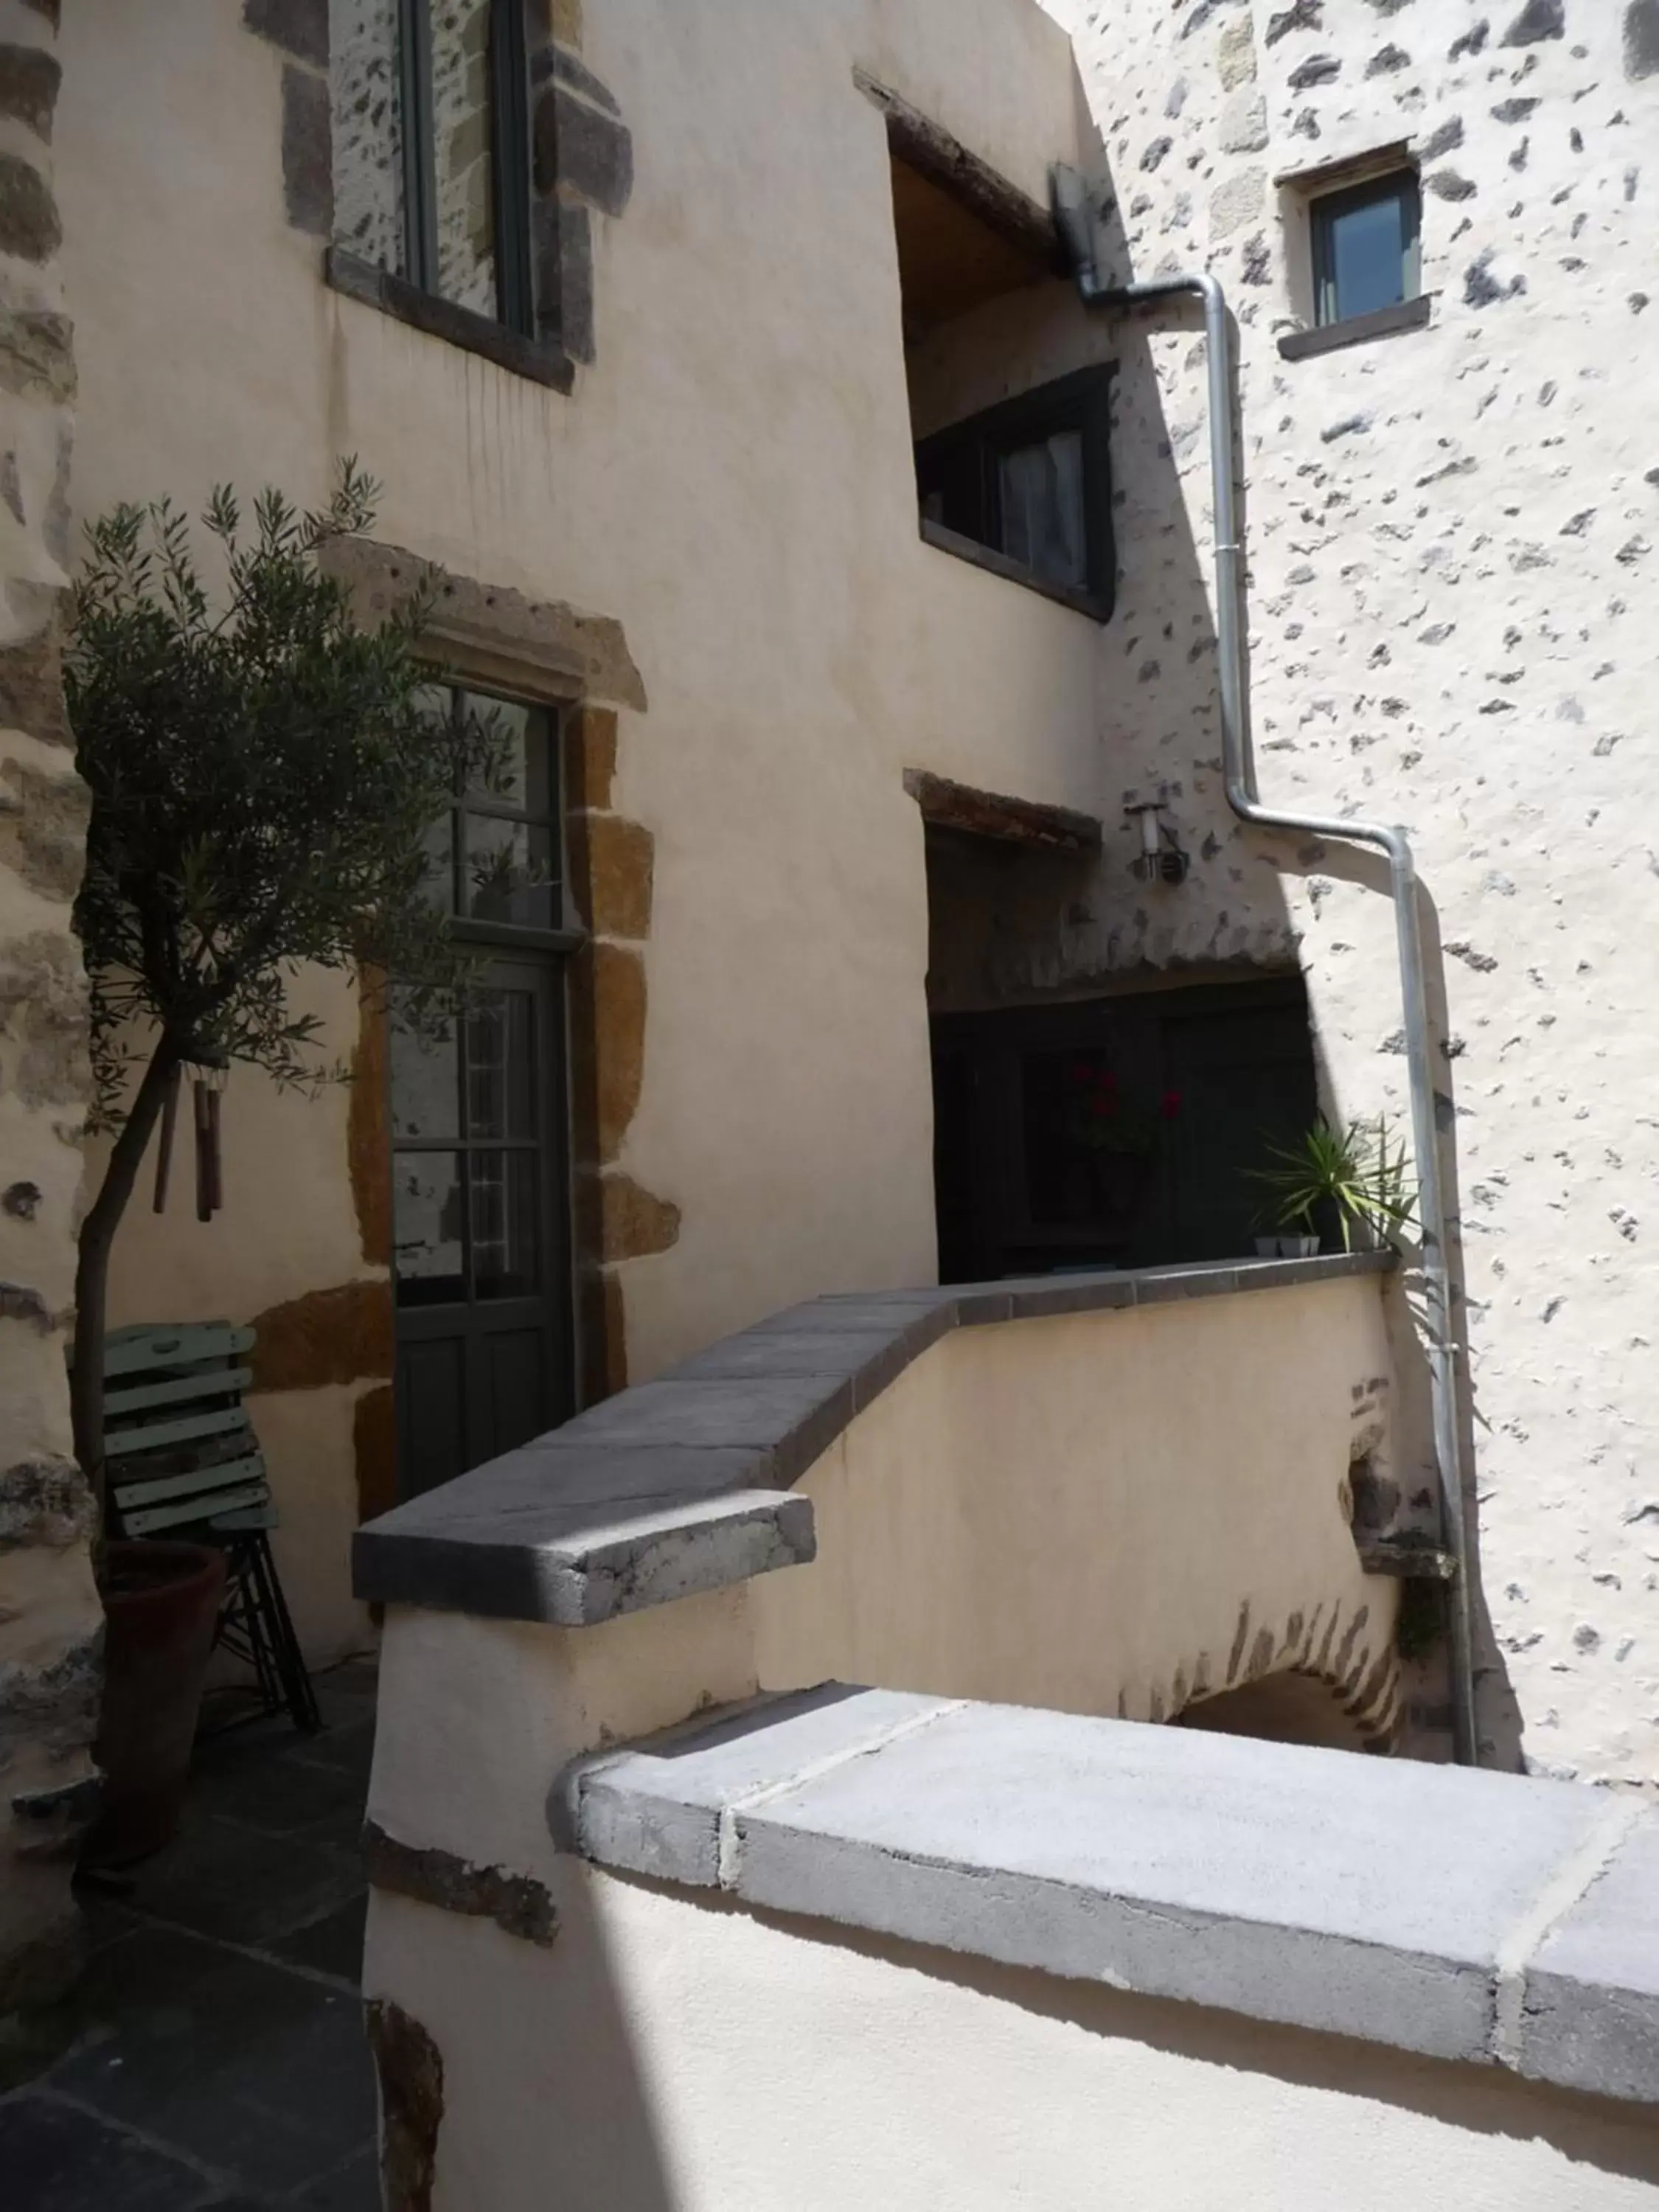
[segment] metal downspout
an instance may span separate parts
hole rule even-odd
[[[1090,309],[1111,314],[1182,296],[1201,300],[1205,318],[1213,515],[1216,617],[1225,789],[1232,810],[1249,823],[1369,845],[1387,855],[1396,929],[1422,1242],[1421,1261],[1443,1542],[1457,1564],[1449,1595],[1454,1747],[1460,1764],[1480,1764],[1474,1703],[1468,1539],[1435,1089],[1414,864],[1410,842],[1402,830],[1361,820],[1290,812],[1264,805],[1258,798],[1242,634],[1243,582],[1237,520],[1234,393],[1226,301],[1219,282],[1206,270],[1118,286],[1103,285],[1096,274],[1092,236],[1079,178],[1057,169],[1053,179],[1055,220],[1070,253],[1081,299]]]

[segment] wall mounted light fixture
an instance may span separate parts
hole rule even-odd
[[[1138,817],[1141,849],[1131,864],[1134,873],[1141,881],[1179,884],[1187,878],[1190,866],[1189,855],[1181,848],[1173,826],[1165,819],[1161,799],[1131,803],[1124,810],[1130,817]]]

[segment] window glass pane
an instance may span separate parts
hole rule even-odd
[[[496,803],[544,819],[552,813],[553,775],[550,716],[542,708],[465,692],[462,696],[463,710],[476,726],[486,756],[473,767],[468,789]]]
[[[1405,243],[1401,195],[1396,188],[1385,196],[1328,216],[1328,268],[1334,299],[1328,319],[1346,319],[1401,302],[1405,297]]]
[[[430,0],[433,149],[437,259],[435,290],[452,301],[493,317],[496,310],[489,53],[489,0]]]
[[[447,811],[427,830],[422,842],[427,856],[427,869],[422,885],[422,894],[428,902],[445,913],[453,912],[455,896],[453,865],[454,816]]]
[[[469,1154],[471,1220],[473,1288],[478,1299],[494,1299],[531,1295],[538,1289],[540,1277],[539,1238],[538,1233],[538,1156],[530,1151],[483,1151]]]
[[[429,1141],[459,1137],[459,1053],[453,1026],[446,1036],[434,1037],[413,1034],[393,1012],[390,1043],[392,1125],[394,1139]]]
[[[459,1155],[448,1152],[401,1152],[395,1155],[393,1182],[393,1257],[398,1305],[408,1306],[453,1304],[465,1299],[461,1163]]]
[[[332,0],[329,11],[335,237],[348,250],[376,266],[407,275],[403,197],[403,154],[398,0]]]
[[[479,991],[467,1012],[466,1031],[468,1135],[473,1139],[529,1138],[534,1134],[534,1001],[529,991]]]
[[[1083,587],[1089,580],[1084,505],[1083,434],[1079,429],[1059,432],[1042,441],[1004,453],[999,458],[1003,551],[1048,581]]]
[[[553,837],[550,827],[468,813],[465,818],[465,890],[467,914],[475,921],[550,930],[559,926],[560,898],[553,862]]]

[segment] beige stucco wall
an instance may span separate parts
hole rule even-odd
[[[372,1909],[369,1995],[390,1996],[425,2026],[443,2053],[445,2109],[437,2143],[434,2212],[528,2212],[551,2201],[585,2212],[724,2212],[734,2205],[837,2212],[871,2203],[917,2212],[1003,2212],[1014,2204],[1075,2212],[1119,2203],[1148,2212],[1310,2212],[1330,2204],[1363,2212],[1635,2212],[1659,2203],[1659,2138],[1626,2109],[1542,2092],[1509,2078],[1017,1971],[808,1923],[769,1920],[582,1870],[567,1894],[566,1919],[552,1952],[402,1898],[377,1897]]]
[[[1364,1449],[1386,1478],[1394,1389],[1382,1296],[1376,1278],[1359,1278],[1157,1306],[974,1328],[944,1337],[858,1417],[799,1486],[814,1499],[818,1556],[809,1567],[758,1579],[748,1592],[761,1682],[776,1689],[836,1679],[1000,1702],[1162,1721],[1207,1694],[1295,1668],[1318,1676],[1385,1741],[1397,1716],[1393,1641],[1399,1584],[1362,1572],[1350,1525],[1349,1464]]]
[[[893,83],[1036,195],[1050,152],[1076,150],[1073,70],[1066,37],[1022,0],[840,0],[803,15],[746,0],[690,11],[661,0],[610,0],[586,11],[583,58],[612,89],[634,137],[636,182],[626,215],[596,229],[598,362],[563,398],[325,289],[319,245],[284,221],[280,54],[215,0],[143,11],[88,0],[66,21],[67,88],[58,128],[70,274],[79,300],[83,434],[74,498],[78,516],[162,490],[194,505],[221,477],[319,498],[337,456],[353,452],[386,485],[378,532],[458,572],[620,619],[651,704],[623,718],[616,806],[656,837],[644,1088],[621,1166],[682,1211],[678,1244],[623,1271],[633,1376],[805,1292],[929,1279],[933,1264],[922,836],[900,775],[909,763],[1072,805],[1092,797],[1095,631],[1085,620],[922,547],[916,531],[884,126],[851,82],[855,61]],[[227,1211],[199,1228],[183,1190],[164,1223],[137,1209],[117,1251],[116,1318],[214,1311],[241,1318],[364,1274],[345,1174],[343,1097],[280,1099],[239,1070],[226,1100]],[[349,1407],[314,1394],[266,1419],[298,1601],[319,1656],[358,1632],[333,1534],[341,1501],[313,1502],[312,1468],[344,1463]],[[349,1055],[356,1018],[340,1003],[325,1048]]]

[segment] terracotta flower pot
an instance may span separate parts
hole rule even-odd
[[[161,1850],[176,1831],[189,1772],[194,1736],[226,1575],[225,1555],[213,1547],[173,1542],[112,1542],[105,1555],[100,1582],[106,1618],[104,1694],[94,1756],[105,1776],[104,1808],[82,1852],[83,1863],[110,1867],[132,1863]]]

